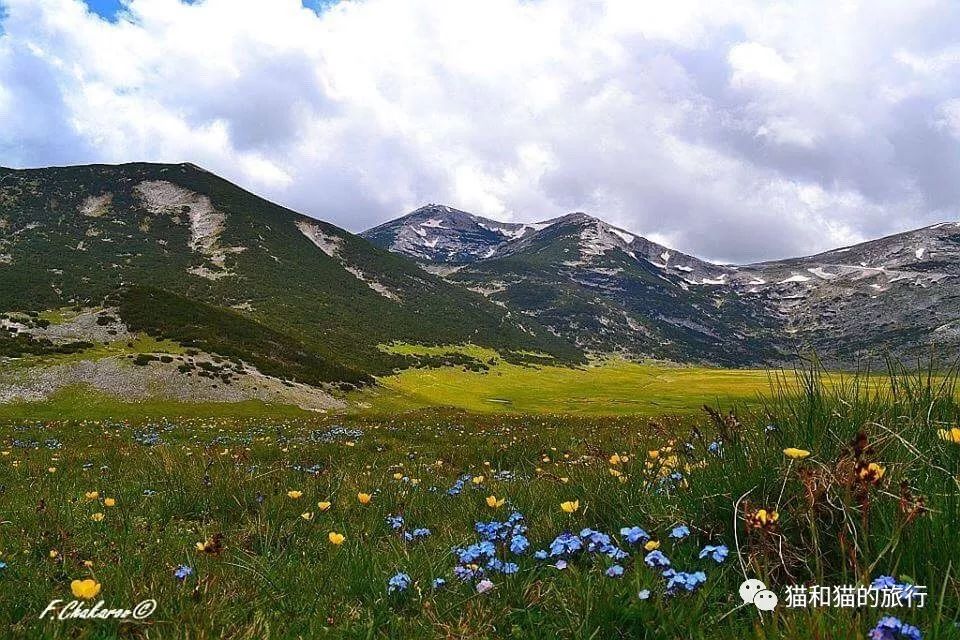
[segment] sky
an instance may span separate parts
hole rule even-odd
[[[0,166],[21,167],[128,161],[194,162],[278,203],[357,232],[434,202],[499,220],[530,222],[581,210],[676,249],[717,261],[746,262],[810,253],[960,217],[960,2],[929,0],[805,0],[801,2],[586,0],[0,0]]]

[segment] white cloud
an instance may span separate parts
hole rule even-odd
[[[577,209],[594,213],[630,230],[669,240],[679,249],[717,259],[747,260],[809,252],[958,215],[960,158],[955,31],[960,8],[948,1],[837,3],[820,0],[793,3],[603,0],[354,0],[316,14],[296,0],[131,0],[114,23],[97,18],[78,0],[4,0],[8,12],[0,32],[0,164],[14,166],[143,160],[195,162],[291,207],[358,231],[427,202],[442,202],[502,219],[535,221]]]

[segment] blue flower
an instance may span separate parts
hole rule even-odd
[[[189,576],[193,574],[193,570],[191,567],[181,564],[177,568],[174,572],[174,576],[178,581],[183,581]]]
[[[650,552],[645,556],[644,561],[649,567],[669,567],[671,563],[669,559],[659,550],[655,550]]]
[[[721,442],[715,441],[709,444],[707,448],[710,453],[716,454],[720,452],[721,448]]]
[[[510,551],[515,554],[522,554],[529,548],[530,544],[527,538],[522,535],[518,534],[511,537],[510,547]]]
[[[706,575],[703,571],[698,571],[693,573],[679,572],[674,573],[669,579],[667,585],[667,592],[672,594],[682,590],[689,592],[694,591],[706,582]]]
[[[387,591],[389,593],[394,593],[404,591],[411,586],[412,581],[409,575],[405,573],[399,572],[389,579]]]
[[[393,530],[397,530],[403,527],[404,523],[404,518],[400,515],[387,515],[386,521]]]
[[[516,573],[519,571],[519,567],[516,563],[510,562],[506,562],[501,565],[500,572],[507,575],[511,575]]]
[[[559,570],[563,570],[567,568],[568,564],[565,560],[561,559],[555,563],[554,567]]]
[[[628,544],[635,544],[645,542],[650,539],[649,534],[644,530],[638,526],[634,526],[632,527],[624,527],[620,529],[620,534]]]
[[[724,545],[712,546],[714,545],[707,545],[699,552],[699,558],[702,559],[708,557],[712,558],[718,564],[722,563],[727,557],[729,553],[728,547]]]
[[[537,550],[533,555],[533,557],[537,560],[543,560],[547,559],[549,553],[545,550]]]
[[[624,573],[624,568],[620,565],[613,565],[605,571],[605,576],[613,578],[617,578],[621,577]]]
[[[583,548],[583,542],[576,536],[569,533],[562,533],[551,542],[550,547],[551,556],[557,556],[575,553]]]
[[[413,541],[430,536],[432,532],[426,528],[417,528],[410,532],[404,532],[404,539],[407,541]]]
[[[440,589],[446,585],[446,580],[441,577],[437,577],[432,582],[432,589]]]
[[[647,600],[649,599],[651,595],[651,591],[648,589],[642,589],[638,594],[638,598],[643,601],[643,600]]]
[[[922,640],[922,635],[920,631],[917,627],[907,624],[892,616],[887,616],[880,619],[877,624],[869,633],[870,640],[897,640],[901,639],[914,640]]]
[[[670,532],[669,537],[675,539],[680,540],[690,535],[690,531],[688,527],[684,525],[681,525],[676,527]]]

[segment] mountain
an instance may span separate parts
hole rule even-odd
[[[529,232],[537,229],[536,225],[502,223],[445,206],[432,204],[420,208],[405,216],[363,232],[361,236],[379,246],[422,262],[432,263],[463,264],[489,258],[495,254],[498,248],[511,241],[521,238]]]
[[[482,294],[506,308],[536,320],[554,333],[587,350],[727,365],[787,363],[800,352],[814,351],[829,363],[847,366],[863,355],[889,355],[906,361],[927,355],[932,345],[948,354],[960,344],[960,225],[945,223],[811,256],[745,265],[719,265],[670,249],[580,212],[530,225],[513,225],[513,233],[503,233],[497,242],[476,243],[472,234],[456,234],[457,225],[448,222],[442,207],[431,207],[430,225],[447,229],[443,243],[457,249],[456,256],[474,256],[471,260],[445,258],[445,254],[427,254],[382,234],[363,234],[375,243],[423,262],[425,267]],[[377,229],[415,229],[422,219],[406,216]],[[458,211],[460,218],[490,229],[498,223]]]
[[[381,249],[337,227],[275,205],[194,165],[135,164],[99,165],[23,170],[0,169],[0,311],[38,312],[65,307],[114,309],[128,328],[258,364],[261,370],[307,382],[337,381],[362,382],[410,361],[381,351],[377,345],[394,341],[437,343],[473,342],[509,352],[540,351],[565,361],[580,359],[577,350],[539,325],[417,267],[412,261]]]

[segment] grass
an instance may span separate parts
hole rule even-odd
[[[0,534],[0,626],[15,636],[53,638],[435,638],[861,638],[888,612],[918,626],[928,640],[960,638],[960,584],[957,580],[960,446],[937,436],[960,421],[952,372],[937,377],[893,371],[884,385],[856,376],[830,382],[812,370],[749,405],[677,417],[524,415],[434,408],[391,417],[366,414],[304,418],[159,418],[135,425],[122,421],[13,422],[0,429],[0,486],[5,488]],[[772,615],[738,605],[737,589],[745,574],[762,579],[780,595],[791,584],[864,584],[883,574],[928,587],[927,606],[921,609],[778,608]],[[521,512],[531,549],[516,555],[497,543],[499,559],[518,563],[515,575],[488,570],[494,589],[477,594],[477,578],[462,582],[453,574],[458,558],[450,551],[478,541],[475,523],[503,519]],[[121,607],[154,597],[158,611],[146,622],[41,621],[36,618],[52,598],[70,599],[71,579],[96,579],[107,606]],[[565,530],[576,534],[586,527],[606,532],[627,555],[620,579],[604,575],[614,561],[602,553],[572,553],[564,571],[531,556]],[[692,592],[667,594],[667,582],[619,532],[622,526],[643,526],[678,571],[705,571],[707,581]],[[728,545],[731,555],[720,564],[697,554],[705,544]],[[411,576],[410,588],[390,595],[387,581],[399,571]],[[760,507],[780,514],[776,524],[754,527]],[[788,460],[781,451],[788,446],[812,451],[805,460]],[[402,535],[427,527],[431,535],[408,543]],[[668,534],[681,523],[692,533],[680,541]],[[395,532],[385,518],[400,514],[405,523]],[[347,536],[340,547],[327,541],[331,530]],[[506,499],[499,509],[486,506],[489,494]],[[182,582],[173,575],[180,564],[193,570]],[[578,499],[577,511],[564,514],[559,504]],[[374,495],[369,505],[358,503],[358,491]],[[459,478],[466,478],[461,492],[447,495]],[[871,463],[884,469],[882,478],[870,477]],[[641,588],[653,592],[649,601],[636,597]],[[444,588],[431,588],[436,577],[448,580]]]
[[[393,411],[433,406],[443,406],[484,413],[558,414],[588,416],[615,415],[656,415],[697,411],[704,404],[740,402],[754,404],[772,383],[770,371],[757,369],[723,369],[683,366],[659,362],[640,363],[617,359],[607,359],[579,367],[521,365],[507,362],[494,351],[473,345],[437,347],[404,344],[385,347],[393,354],[434,356],[457,353],[489,364],[487,371],[472,371],[462,367],[412,368],[378,379],[382,388],[365,390],[351,396],[353,400],[374,411]]]

